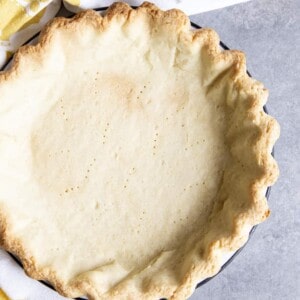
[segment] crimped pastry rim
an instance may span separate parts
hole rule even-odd
[[[216,274],[201,281],[197,283],[196,288],[197,289],[204,285],[225,270],[234,260],[239,254],[247,245],[252,236],[255,232],[257,225],[256,225],[249,231],[249,237],[245,244],[240,248],[234,252],[232,256],[227,260],[224,263]],[[7,252],[15,261],[20,267],[24,268],[22,264],[19,259],[9,252]],[[31,43],[35,39],[39,36],[40,32],[36,34],[22,45],[23,46]],[[106,11],[110,7],[103,7],[99,8],[95,8],[94,10],[101,13]],[[220,45],[223,50],[231,50],[224,42],[220,41]],[[39,280],[42,284],[51,289],[55,290],[52,285],[44,281]],[[266,193],[266,199],[269,200],[270,195],[272,187],[268,186]],[[13,58],[12,56],[3,67],[0,71],[4,71],[11,62]],[[191,21],[191,26],[197,29],[203,28],[196,23]],[[274,145],[271,155],[275,158],[275,147]],[[265,113],[269,114],[268,112],[267,105],[263,106]],[[75,13],[65,18],[71,18],[75,16]],[[251,78],[252,76],[248,70],[247,73]],[[84,300],[84,298],[78,297],[76,299]],[[138,8],[135,6],[131,6],[132,9]]]
[[[255,202],[255,196],[260,188],[257,184],[253,184],[251,191],[253,198],[252,208],[259,216],[249,212],[244,212],[234,219],[234,226],[232,235],[228,239],[220,239],[209,241],[208,246],[205,251],[207,260],[211,260],[215,263],[214,257],[216,252],[224,247],[228,242],[228,247],[232,247],[233,240],[242,238],[239,244],[243,245],[247,239],[248,235],[241,236],[242,227],[244,223],[251,227],[260,222],[268,216],[269,212],[266,208],[265,203],[262,207]],[[66,287],[59,279],[58,275],[52,272],[40,270],[36,268],[34,260],[26,255],[26,251],[6,230],[6,225],[5,216],[2,215],[0,210],[1,220],[0,244],[9,251],[17,255],[24,264],[24,268],[27,274],[35,278],[42,279],[48,279],[60,293],[67,296],[72,294],[70,292],[70,287]],[[268,119],[266,131],[266,135],[259,137],[259,142],[268,145],[263,150],[263,173],[259,180],[265,188],[273,183],[278,176],[278,169],[270,153],[266,153],[266,149],[273,145],[279,134],[279,127],[275,120],[270,117],[263,116]],[[170,295],[171,299],[181,299],[187,297],[191,292],[195,285],[195,278],[199,276],[199,271],[194,263],[192,263],[181,283],[175,291]],[[241,53],[236,52],[237,66],[236,74],[239,76],[236,84],[241,88],[252,89],[251,83],[245,76],[245,59]],[[18,72],[20,58],[23,53],[30,52],[31,47],[24,47],[16,54],[13,61],[13,65],[10,70],[0,75],[0,82],[3,80],[9,80],[10,76],[14,76]],[[47,42],[47,36],[55,26],[65,26],[68,22],[61,18],[54,21],[42,32],[40,43],[36,46],[34,51],[38,51],[43,48],[43,44]],[[119,3],[114,5],[110,8],[109,17],[112,18],[117,15],[127,14],[130,9],[127,5]],[[210,33],[209,34],[211,56],[216,56],[220,53],[217,49],[218,41],[216,37]],[[89,11],[78,14],[73,20],[78,20],[78,22],[86,17],[91,18],[96,17],[94,13]],[[147,294],[147,298],[156,295],[157,291],[150,288]],[[261,89],[257,95],[257,101],[265,101]],[[150,4],[147,3],[141,6],[150,11],[155,8]],[[262,109],[262,103],[258,103],[254,101],[253,106],[258,106]],[[136,296],[131,294],[126,296],[126,290],[123,296],[127,297]],[[97,298],[91,295],[91,299],[97,299]],[[244,220],[242,225],[240,219]]]

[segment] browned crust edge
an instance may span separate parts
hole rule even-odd
[[[9,233],[9,227],[4,212],[0,209],[0,246],[19,257],[23,264],[26,273],[36,279],[49,281],[60,294],[71,297],[86,293],[90,299],[124,298],[132,299],[140,297],[153,299],[162,296],[172,299],[183,299],[189,297],[198,281],[205,276],[212,276],[220,269],[221,265],[219,258],[221,249],[235,251],[247,241],[249,231],[244,231],[261,222],[268,217],[269,213],[265,198],[261,196],[261,192],[276,181],[279,173],[277,165],[270,153],[273,146],[279,135],[279,126],[276,120],[263,112],[263,106],[267,98],[267,92],[261,84],[249,78],[246,72],[246,64],[244,54],[237,51],[220,51],[219,46],[219,38],[214,31],[207,29],[201,29],[192,34],[192,42],[199,40],[205,41],[205,46],[209,59],[216,62],[223,60],[232,60],[231,75],[233,82],[232,89],[236,92],[247,96],[243,107],[245,117],[254,122],[256,133],[250,145],[253,157],[251,163],[256,162],[256,167],[253,178],[251,178],[248,190],[248,202],[243,207],[229,206],[228,211],[224,207],[216,208],[214,212],[216,220],[229,229],[226,234],[218,232],[213,236],[207,236],[204,243],[200,243],[190,251],[188,261],[182,269],[178,287],[174,289],[168,286],[160,287],[149,284],[141,291],[127,290],[125,283],[116,286],[114,290],[100,296],[89,283],[76,281],[72,284],[63,282],[53,270],[41,268],[31,255],[23,247],[21,243]],[[146,2],[134,11],[125,3],[116,3],[111,6],[104,17],[99,16],[96,12],[90,10],[79,13],[73,19],[56,18],[47,25],[40,35],[39,42],[35,47],[28,45],[20,48],[15,55],[11,68],[7,71],[0,73],[0,83],[18,76],[19,72],[22,68],[22,61],[24,57],[43,53],[43,49],[50,43],[54,30],[61,27],[67,29],[86,24],[94,26],[101,31],[105,29],[112,19],[119,18],[128,19],[132,13],[147,13],[156,21],[164,24],[168,24],[180,31],[189,24],[188,18],[181,12],[177,10],[162,11],[152,4]],[[229,208],[235,208],[234,214],[224,223],[221,219],[229,213]],[[236,129],[229,128],[228,139],[235,139]],[[234,108],[237,103],[228,103],[228,106]],[[248,172],[252,166],[246,166],[244,171]],[[199,262],[199,257],[206,263]]]

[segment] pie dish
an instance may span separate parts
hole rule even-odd
[[[27,274],[36,279],[49,281],[61,295],[72,297],[86,296],[91,299],[184,299],[191,295],[198,281],[217,273],[221,266],[222,256],[238,249],[246,242],[251,228],[268,217],[269,211],[265,197],[266,189],[278,178],[278,168],[270,152],[279,134],[279,127],[276,121],[262,110],[268,94],[263,85],[247,75],[244,54],[238,51],[220,51],[218,35],[211,29],[191,30],[188,17],[178,10],[162,11],[152,4],[146,2],[135,10],[122,2],[111,5],[104,17],[91,10],[80,13],[71,19],[57,18],[44,28],[37,45],[22,47],[16,54],[10,69],[0,74],[0,242],[3,247],[20,258]]]

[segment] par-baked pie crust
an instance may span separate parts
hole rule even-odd
[[[279,170],[270,152],[279,134],[279,125],[263,109],[268,94],[263,85],[247,75],[244,54],[238,51],[220,51],[218,35],[211,29],[191,30],[188,17],[178,10],[162,11],[148,2],[134,10],[124,3],[116,3],[110,7],[104,17],[91,10],[80,13],[71,19],[56,18],[42,31],[38,45],[22,47],[16,54],[11,68],[0,74],[0,240],[3,247],[19,257],[27,274],[36,279],[48,280],[62,295],[73,297],[86,295],[91,299],[185,299],[190,295],[199,281],[217,273],[225,255],[240,248],[247,240],[250,229],[267,218],[269,211],[265,196],[266,188],[275,182]]]

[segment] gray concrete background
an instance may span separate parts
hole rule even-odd
[[[279,300],[283,299],[292,300],[300,299],[300,151],[300,4],[300,0],[254,0],[246,3],[194,16],[191,19],[204,27],[214,28],[219,34],[222,41],[226,43],[230,48],[246,52],[248,69],[252,73],[253,77],[263,82],[270,92],[270,96],[267,105],[270,114],[278,120],[281,126],[281,135],[275,147],[275,156],[280,168],[280,178],[272,189],[269,204],[272,212],[270,218],[259,226],[246,247],[224,271],[208,283],[196,290],[190,300],[204,299],[221,300],[261,300],[270,299]]]

